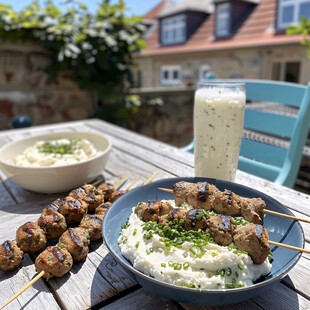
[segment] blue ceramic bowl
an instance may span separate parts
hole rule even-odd
[[[241,302],[262,293],[286,275],[292,267],[296,264],[302,253],[280,247],[271,247],[274,259],[272,266],[271,273],[268,279],[264,281],[245,288],[228,289],[210,290],[212,289],[201,290],[176,286],[162,282],[144,274],[134,268],[131,263],[124,258],[121,253],[117,242],[122,225],[124,225],[132,211],[132,207],[137,205],[141,201],[169,199],[173,199],[173,194],[159,190],[158,187],[169,188],[171,189],[173,184],[182,180],[190,182],[206,181],[215,185],[221,190],[228,189],[241,196],[252,198],[256,197],[260,197],[266,201],[266,209],[291,215],[294,215],[279,202],[261,192],[235,183],[205,178],[172,178],[158,181],[132,190],[121,197],[111,206],[105,216],[103,223],[103,235],[107,246],[114,257],[135,279],[140,285],[155,293],[179,302],[202,305],[220,305]],[[291,245],[298,247],[304,247],[304,236],[302,228],[299,222],[277,216],[267,214],[264,219],[264,225],[268,231],[270,240]]]

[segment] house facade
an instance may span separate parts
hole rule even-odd
[[[136,57],[137,68],[134,73],[137,88],[144,89],[180,87],[188,87],[205,78],[211,73],[220,79],[234,79],[242,78],[279,80],[307,84],[310,79],[310,61],[307,56],[307,49],[300,44],[302,37],[298,35],[286,35],[285,28],[290,25],[299,22],[302,15],[310,19],[310,0],[180,0],[176,2],[164,0],[144,16],[144,21],[148,28],[145,38],[147,46],[146,50]]]

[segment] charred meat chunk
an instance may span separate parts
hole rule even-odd
[[[217,215],[213,216],[209,216],[207,220],[208,226],[208,231],[216,243],[220,245],[225,246],[229,245],[233,240],[233,231],[234,227],[231,223],[231,218],[230,216],[222,215]]]
[[[241,216],[243,216],[246,220],[255,224],[262,224],[263,222],[264,213],[263,211],[266,205],[263,199],[259,198],[251,198],[253,199],[240,197],[241,207]]]
[[[188,210],[181,208],[176,208],[172,210],[169,214],[170,219],[171,221],[176,220],[179,222],[182,218],[186,218],[186,213],[187,215]]]
[[[95,212],[95,216],[102,221],[103,221],[103,219],[108,209],[111,205],[111,202],[106,202],[104,203],[103,203],[96,208]]]
[[[101,238],[102,238],[102,220],[101,220],[94,215],[92,214],[85,214],[81,221],[80,226],[88,231],[90,238],[91,241],[95,241]]]
[[[125,194],[125,191],[121,190],[115,190],[111,195],[109,199],[110,202],[112,203],[118,199],[120,197]]]
[[[67,249],[72,256],[74,261],[78,262],[85,258],[86,258],[87,255],[89,250],[88,246],[90,242],[90,236],[88,232],[85,228],[79,227],[74,227],[76,228],[71,228],[66,231],[62,235],[59,239],[59,241],[58,246],[62,247],[63,246]]]
[[[99,190],[101,190],[104,196],[104,201],[106,202],[110,200],[112,194],[115,190],[114,185],[110,183],[104,183],[100,184],[97,188]]]
[[[63,199],[59,198],[57,199],[51,203],[48,207],[54,210],[55,211],[59,212],[59,208],[61,204],[62,200]],[[44,213],[44,208],[43,211]]]
[[[23,256],[23,251],[18,247],[17,246],[15,242],[11,241],[6,241],[1,245],[0,246],[0,268],[1,270],[10,271],[16,269],[21,263]]]
[[[185,230],[192,230],[196,231],[200,229],[204,231],[207,227],[207,223],[206,219],[202,210],[198,209],[187,210],[182,208],[175,208],[170,212],[167,220],[167,224],[171,221],[177,220],[179,223],[183,218],[184,220],[182,226],[183,226]],[[161,225],[164,222],[160,222]]]
[[[44,271],[44,277],[48,280],[53,277],[60,277],[67,273],[71,269],[73,262],[71,255],[66,248],[62,248],[58,246],[48,246],[43,252],[39,254],[35,261],[36,272]]]
[[[188,210],[186,216],[184,228],[186,230],[192,230],[196,231],[200,229],[204,231],[207,227],[207,222],[203,212],[201,210],[195,209],[191,209],[193,210]]]
[[[79,223],[83,217],[86,212],[87,214],[88,207],[87,203],[80,199],[76,199],[70,196],[69,196],[57,201],[59,204],[59,212],[65,217],[67,224],[70,224]]]
[[[173,193],[174,191],[176,205],[180,206],[185,203],[188,204],[194,208],[199,209],[212,210],[212,204],[214,197],[214,193],[218,190],[215,186],[206,182],[191,183],[189,182],[181,181],[174,184],[173,187]]]
[[[220,214],[232,216],[236,216],[236,215],[240,214],[240,205],[239,207],[240,201],[240,197],[234,193],[229,190],[225,189],[225,190],[226,191],[222,192],[219,191],[215,193],[213,203],[213,207],[216,212]]]
[[[90,184],[84,184],[84,185],[76,189],[72,190],[68,195],[76,199],[80,199],[87,203],[89,212],[94,212],[97,207],[104,201],[104,195],[101,189],[97,188],[94,186]]]
[[[65,218],[62,214],[56,211],[52,208],[50,206],[45,208],[44,208],[41,215],[37,221],[37,223],[44,232],[47,240],[50,240],[59,238],[63,232],[67,229],[67,226]]]
[[[143,221],[147,222],[151,221],[155,222],[159,222],[160,218],[163,216],[167,217],[168,213],[174,208],[167,202],[164,202],[156,200],[152,201],[148,201],[147,203],[139,203],[135,208],[135,213],[139,216],[137,217],[141,217]]]
[[[261,225],[250,223],[243,226],[237,227],[234,231],[233,236],[233,240],[238,249],[242,251],[246,251],[252,259],[255,264],[260,264],[264,262],[270,252],[270,248],[268,242],[269,238],[267,230]]]
[[[16,232],[16,242],[18,247],[24,252],[34,253],[38,251],[45,246],[46,242],[46,239],[44,231],[39,227],[37,223],[33,222],[28,222],[18,228]]]

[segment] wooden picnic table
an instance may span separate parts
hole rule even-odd
[[[201,307],[173,302],[150,292],[139,286],[114,259],[107,249],[103,241],[99,240],[90,244],[90,252],[85,261],[74,264],[70,272],[61,278],[53,278],[48,281],[42,278],[9,305],[5,309],[68,309],[72,310],[80,309],[185,309],[190,310],[211,309],[310,309],[310,255],[303,254],[297,265],[291,270],[287,276],[262,295],[240,304],[217,307]],[[114,182],[127,172],[132,172],[121,188],[125,188],[140,175],[141,177],[137,185],[143,184],[150,176],[159,171],[155,180],[173,177],[189,177],[194,176],[194,158],[192,154],[181,151],[177,148],[149,138],[97,119],[90,119],[81,121],[5,131],[0,132],[0,147],[14,140],[41,133],[63,131],[84,131],[101,132],[110,138],[113,145],[110,158],[102,176],[107,182]],[[25,190],[13,183],[0,170],[0,244],[9,239],[14,240],[16,229],[25,222],[37,220],[44,206],[58,197],[64,197],[68,193],[54,194],[39,194]],[[245,173],[237,171],[236,182],[253,188],[268,194],[286,205],[296,216],[309,218],[310,204],[310,196],[275,184]],[[21,268],[15,271],[7,272],[0,271],[0,306],[4,304],[9,298],[31,280],[35,274],[34,255],[25,254]],[[306,248],[310,250],[310,224],[301,223],[305,232]]]

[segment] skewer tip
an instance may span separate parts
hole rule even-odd
[[[157,188],[163,191],[170,192],[168,193],[173,193],[173,190],[172,189],[162,188],[159,187]]]

